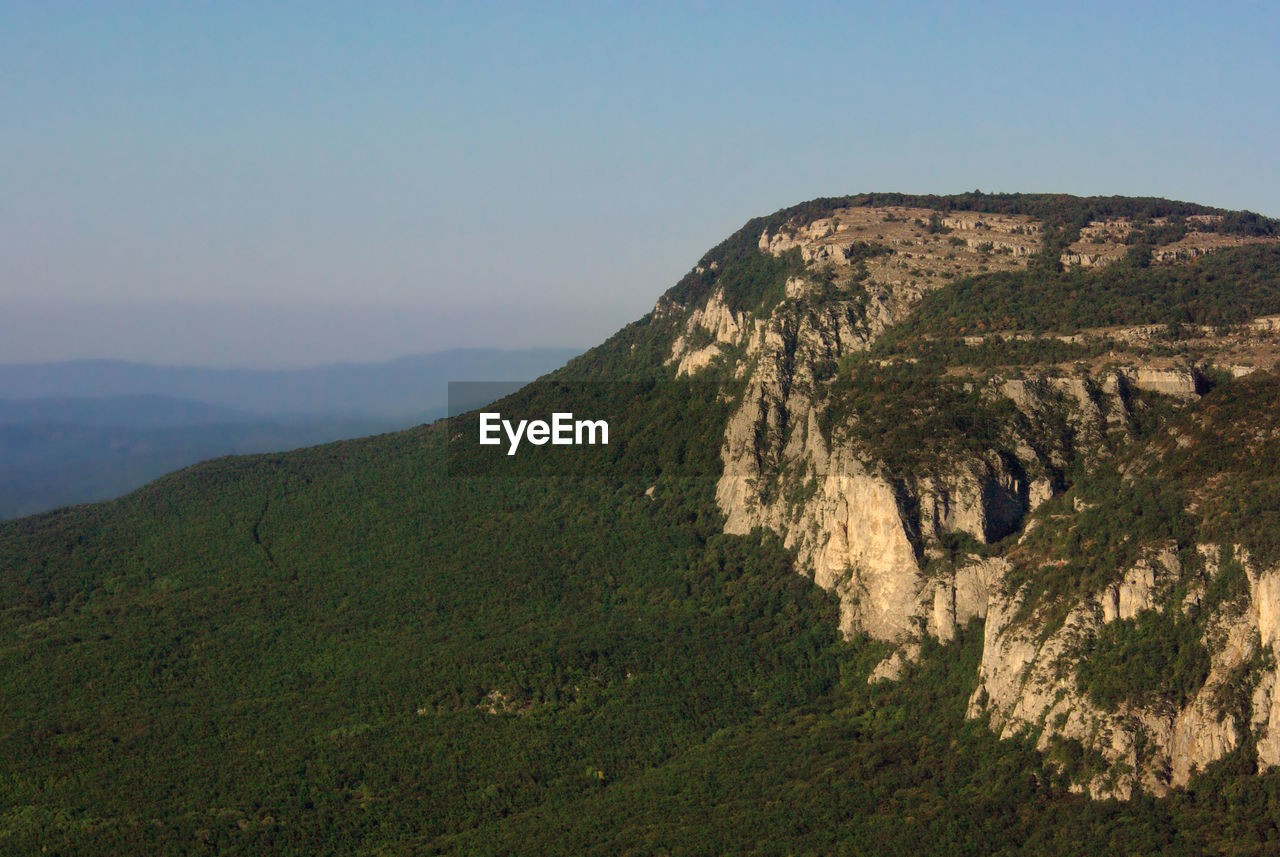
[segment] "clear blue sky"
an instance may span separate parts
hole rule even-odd
[[[224,365],[283,365],[387,357],[460,345],[593,344],[646,310],[703,252],[749,218],[811,197],[872,190],[949,193],[967,190],[1159,195],[1280,216],[1280,5],[1269,3],[760,4],[94,3],[4,3],[0,18],[0,362],[98,356]]]

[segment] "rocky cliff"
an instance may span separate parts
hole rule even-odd
[[[777,290],[754,306],[736,305],[721,262],[709,258],[694,272],[718,284],[692,301],[663,300],[658,310],[678,323],[666,360],[680,374],[719,378],[735,404],[726,428],[717,498],[731,534],[764,527],[779,533],[817,584],[838,594],[842,632],[868,635],[896,646],[871,680],[895,680],[918,654],[924,636],[950,641],[972,620],[985,620],[984,653],[968,713],[1007,737],[1026,729],[1093,796],[1130,796],[1136,787],[1158,794],[1185,784],[1196,770],[1249,742],[1261,767],[1280,764],[1280,694],[1273,647],[1280,628],[1280,567],[1251,557],[1246,546],[1133,531],[1130,549],[1091,559],[1087,541],[1069,558],[1054,550],[1106,511],[1108,474],[1134,479],[1162,441],[1168,454],[1194,454],[1186,434],[1161,435],[1179,413],[1196,411],[1217,380],[1246,374],[1274,359],[1274,332],[1264,321],[1232,327],[1153,324],[1055,330],[985,329],[922,334],[910,328],[924,300],[957,285],[1024,276],[1036,265],[1070,285],[1088,268],[1127,264],[1149,277],[1152,265],[1172,266],[1231,247],[1275,244],[1275,237],[1202,231],[1223,225],[1221,215],[1145,219],[1106,216],[1073,231],[1027,214],[939,210],[909,205],[853,205],[767,222],[754,243],[760,256],[790,262]],[[1090,674],[1089,665],[1174,632],[1200,655],[1177,686],[1119,692]],[[1086,568],[1066,585],[1046,586],[1042,568]],[[1229,598],[1221,595],[1231,575],[1237,582]]]

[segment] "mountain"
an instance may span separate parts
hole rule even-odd
[[[335,440],[398,430],[444,416],[449,402],[449,381],[517,378],[529,380],[558,367],[579,351],[551,349],[462,349],[409,357],[381,364],[354,364],[285,371],[222,370],[191,367],[166,367],[108,361],[0,366],[0,394],[15,398],[0,398],[0,518],[31,514],[60,506],[114,498],[170,471],[217,456],[286,450]],[[459,389],[477,395],[475,407],[519,386],[472,383]]]
[[[222,459],[169,475],[121,499],[0,524],[0,674],[4,675],[0,841],[12,853],[649,854],[1274,854],[1280,845],[1280,709],[1274,644],[1280,628],[1280,376],[1280,222],[1166,199],[973,194],[945,197],[880,194],[817,200],[752,221],[712,250],[641,319],[552,374],[484,408],[506,422],[498,444],[478,443],[490,418],[473,411],[397,433],[272,455]],[[558,414],[608,423],[609,443],[545,444]]]
[[[1136,788],[1161,796],[1237,748],[1264,768],[1280,764],[1280,698],[1271,699],[1280,574],[1273,506],[1273,375],[1280,251],[1272,225],[1190,207],[1137,201],[1074,212],[1075,226],[1044,219],[1043,201],[937,214],[913,205],[841,207],[764,226],[757,249],[796,268],[751,312],[742,312],[709,263],[658,309],[681,320],[670,359],[685,373],[732,365],[746,390],[727,427],[717,499],[729,532],[775,531],[840,603],[841,627],[897,646],[872,676],[891,680],[918,654],[922,638],[953,639],[957,627],[973,617],[985,619],[984,651],[966,715],[985,719],[1006,738],[1030,730],[1040,750],[1085,758],[1075,784],[1095,796],[1130,797]],[[1231,484],[1229,500],[1204,487]]]
[[[0,399],[0,426],[74,425],[91,428],[176,428],[252,421],[255,416],[243,410],[162,395],[147,395],[60,397],[39,397],[15,399]]]
[[[272,417],[300,415],[402,417],[407,414],[444,415],[447,403],[447,383],[460,380],[530,380],[558,367],[582,350],[567,348],[510,349],[466,348],[406,357],[382,363],[340,364],[303,369],[267,370],[160,366],[109,360],[85,360],[60,363],[0,365],[0,399],[68,399],[114,397],[171,397]]]

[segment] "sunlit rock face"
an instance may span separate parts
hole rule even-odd
[[[1139,789],[1162,795],[1236,748],[1252,733],[1261,769],[1280,764],[1280,683],[1272,654],[1280,633],[1280,571],[1248,567],[1248,602],[1209,606],[1202,643],[1208,653],[1203,684],[1179,703],[1130,701],[1106,709],[1093,701],[1077,680],[1081,654],[1108,627],[1171,611],[1199,611],[1223,545],[1200,545],[1205,568],[1192,573],[1172,546],[1155,545],[1092,590],[1044,603],[1027,588],[1028,564],[1052,561],[1020,547],[1034,529],[1093,508],[1078,496],[1056,507],[1046,506],[1070,487],[1064,473],[1088,475],[1125,452],[1148,415],[1140,402],[1151,397],[1170,411],[1195,405],[1211,386],[1201,367],[1159,355],[1167,326],[1152,324],[1066,334],[986,330],[955,337],[974,350],[991,343],[1024,343],[1030,349],[1104,342],[1099,359],[1045,366],[947,369],[977,399],[1005,416],[1006,426],[980,443],[955,443],[911,468],[889,461],[833,393],[850,361],[862,360],[931,293],[968,276],[1024,270],[1042,250],[1047,228],[1034,218],[884,206],[841,209],[817,218],[765,228],[755,242],[759,251],[794,265],[777,294],[756,308],[736,308],[721,287],[690,306],[658,306],[681,320],[667,359],[677,375],[717,379],[732,407],[724,434],[716,498],[729,534],[771,529],[796,551],[800,570],[839,598],[841,631],[894,644],[893,652],[871,672],[872,682],[899,680],[920,654],[923,639],[951,642],[971,621],[984,621],[983,653],[968,711],[1007,738],[1029,729],[1052,759],[1056,747],[1077,747],[1090,761],[1075,787],[1095,797],[1129,797]],[[1057,260],[1065,266],[1102,267],[1125,259],[1138,225],[1119,217],[1087,225]],[[1192,221],[1184,237],[1152,249],[1149,264],[1175,264],[1249,239],[1197,231],[1213,225]],[[1280,327],[1265,317],[1229,333],[1203,327],[1183,330],[1237,361]],[[1256,678],[1245,707],[1224,708],[1227,693],[1249,669]],[[1258,368],[1247,356],[1244,363],[1217,363],[1238,378]],[[1159,465],[1139,457],[1132,470]],[[1174,435],[1175,450],[1192,442]],[[892,371],[898,357],[877,363]]]

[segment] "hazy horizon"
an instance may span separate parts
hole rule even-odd
[[[0,82],[0,154],[7,166],[0,209],[0,363],[99,358],[222,366],[278,367],[375,360],[460,346],[589,346],[639,316],[707,250],[749,219],[810,198],[868,191],[951,193],[973,190],[1162,196],[1280,216],[1279,116],[1266,108],[1280,65],[1274,46],[1280,8],[1255,4],[1114,4],[937,6],[733,5],[532,8],[516,4],[275,6],[58,3],[0,6],[0,45],[9,71]]]
[[[414,308],[235,306],[104,304],[79,305],[32,301],[6,305],[0,316],[0,365],[67,362],[82,360],[114,360],[164,366],[196,366],[221,369],[289,370],[348,363],[376,363],[458,349],[587,349],[633,319],[612,320],[617,313],[592,312],[593,308],[567,312],[561,307],[439,313]],[[594,328],[604,332],[594,338],[582,332]],[[352,329],[365,332],[363,339],[350,337]]]

